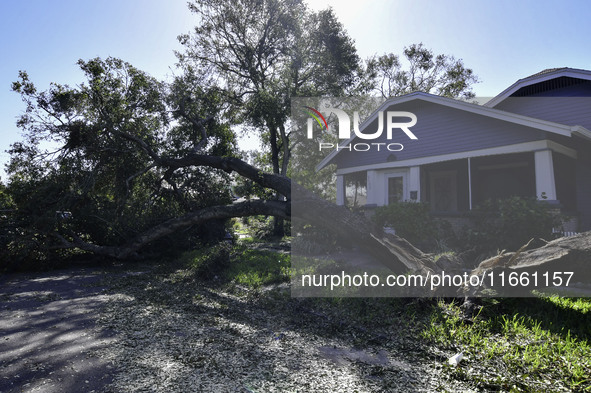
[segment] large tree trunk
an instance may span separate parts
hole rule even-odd
[[[531,290],[557,287],[561,287],[560,291],[569,292],[574,296],[579,295],[591,296],[591,232],[585,232],[575,236],[556,239],[539,248],[503,254],[490,258],[482,262],[470,274],[486,277],[485,286],[494,290],[493,294],[501,294],[507,296],[531,296]],[[483,288],[477,288],[471,291],[470,295],[480,295]],[[517,285],[512,286],[508,279],[511,275],[516,279],[512,282]],[[491,274],[495,281],[491,283],[489,278]],[[498,278],[505,277],[504,283]],[[581,291],[579,293],[571,291]]]
[[[254,167],[239,159],[195,154],[191,154],[181,158],[171,158],[158,156],[141,141],[131,137],[153,158],[156,164],[172,169],[190,166],[205,166],[221,169],[227,172],[235,172],[267,188],[271,188],[287,198],[289,214],[285,217],[279,214],[268,214],[281,218],[291,218],[291,204],[299,204],[304,207],[296,210],[303,213],[301,217],[297,217],[324,228],[329,231],[335,231],[340,236],[378,256],[395,272],[402,272],[411,271],[415,272],[440,271],[430,258],[404,240],[395,236],[386,236],[380,228],[376,228],[365,218],[357,215],[342,206],[338,206],[320,198],[283,175],[266,173]],[[292,198],[292,192],[296,192],[296,198]]]

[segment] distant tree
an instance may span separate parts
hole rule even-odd
[[[432,50],[428,49],[422,44],[414,44],[404,48],[404,56],[408,64],[403,64],[398,55],[392,53],[371,57],[366,61],[365,88],[381,95],[385,98],[393,97],[418,91],[454,98],[469,99],[475,97],[470,87],[479,80],[471,68],[466,68],[461,60],[457,60],[453,56],[441,54],[435,55]]]

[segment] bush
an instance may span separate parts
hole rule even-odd
[[[435,248],[437,244],[438,230],[439,226],[437,221],[430,216],[430,204],[419,202],[399,202],[377,208],[374,218],[377,225],[382,226],[386,226],[394,228],[397,235],[407,240],[420,249],[425,250],[431,250]]]
[[[550,239],[552,235],[552,229],[560,225],[561,221],[560,215],[553,212],[548,204],[539,202],[534,198],[511,197],[506,199],[492,201],[488,200],[480,205],[469,214],[473,224],[472,228],[467,230],[467,242],[470,247],[475,247],[483,251],[490,251],[501,250],[516,251],[532,238],[538,243],[531,246],[537,246],[541,245],[540,239]]]
[[[197,277],[205,279],[211,279],[223,273],[230,265],[230,254],[232,247],[229,243],[221,242],[214,246],[210,247],[197,249],[192,251],[185,252],[181,257],[181,261],[191,269]]]
[[[244,246],[233,246],[227,243],[220,243],[214,246],[201,248],[183,253],[179,261],[188,268],[190,275],[206,280],[218,279],[224,282],[232,282],[254,288],[269,284],[290,281],[290,255],[286,253],[281,253],[270,251],[250,249]]]

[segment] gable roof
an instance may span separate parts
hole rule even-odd
[[[554,68],[546,69],[530,76],[520,79],[495,97],[484,104],[487,107],[494,107],[507,98],[522,88],[553,79],[562,78],[560,77],[573,78],[587,80],[591,81],[591,71],[587,70],[564,67],[560,68]]]
[[[400,104],[406,102],[418,100],[432,103],[504,121],[533,128],[560,135],[571,137],[573,133],[591,140],[591,131],[579,125],[566,125],[534,118],[463,101],[421,92],[415,92],[398,97],[391,98],[386,101],[365,120],[360,124],[359,129],[363,130],[377,118],[379,112],[384,110],[393,105]],[[329,164],[342,150],[334,150],[328,155],[316,166],[316,171],[320,170]],[[341,146],[349,145],[357,136],[353,136],[346,141]]]

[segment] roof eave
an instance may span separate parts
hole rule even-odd
[[[585,137],[591,136],[591,132],[580,126],[571,126],[539,119],[504,111],[458,100],[420,92],[415,92],[404,96],[391,98],[386,101],[370,116],[358,127],[362,130],[376,118],[378,113],[391,105],[398,104],[414,100],[421,100],[450,107],[517,124],[538,129],[556,134],[570,137],[574,131]],[[316,172],[329,165],[334,158],[341,150],[335,149],[316,166]],[[351,143],[357,136],[352,136],[343,144],[338,146],[345,146]]]
[[[579,125],[576,125],[571,127],[572,133],[591,141],[591,131]]]
[[[559,69],[555,71],[537,75],[533,75],[525,78],[520,79],[496,96],[482,105],[486,107],[493,108],[517,91],[522,88],[533,84],[542,82],[559,77],[568,77],[591,80],[591,71],[579,69],[566,68],[562,69]]]

